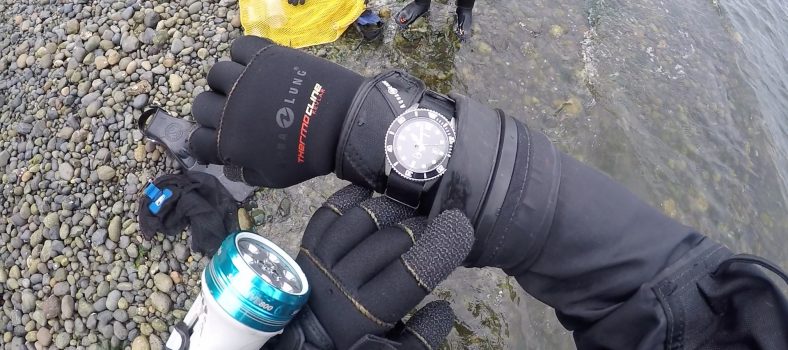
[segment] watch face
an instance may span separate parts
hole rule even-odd
[[[405,178],[416,181],[427,181],[438,177],[445,172],[455,139],[455,132],[448,120],[439,113],[425,109],[415,109],[406,112],[396,118],[389,127],[386,137],[386,155],[391,168]]]

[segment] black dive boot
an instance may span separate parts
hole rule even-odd
[[[429,9],[431,1],[429,0],[417,0],[410,3],[403,8],[397,15],[396,20],[401,29],[405,29],[419,18],[423,16]]]
[[[465,41],[469,39],[471,35],[472,27],[472,7],[464,7],[458,6],[456,10],[457,16],[457,20],[455,29],[455,33],[461,41]]]

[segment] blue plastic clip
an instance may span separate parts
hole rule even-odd
[[[160,211],[163,204],[173,195],[172,191],[166,188],[162,190],[157,187],[152,183],[149,183],[144,190],[144,193],[148,198],[152,200],[148,207],[152,214],[156,215]]]

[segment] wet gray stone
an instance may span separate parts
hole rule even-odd
[[[91,236],[91,240],[94,245],[102,245],[105,243],[107,236],[107,230],[103,229],[96,229]]]
[[[33,125],[29,123],[21,122],[17,124],[15,128],[17,132],[24,135],[28,134],[32,131],[33,127]]]
[[[72,166],[67,162],[64,162],[59,165],[59,174],[61,178],[62,179],[68,181],[72,179],[74,175],[74,170]]]
[[[146,107],[147,105],[148,99],[148,95],[146,94],[142,94],[135,96],[133,100],[132,101],[131,106],[136,109],[140,110]]]
[[[169,293],[173,287],[173,282],[170,276],[164,273],[158,273],[153,276],[154,284],[157,289],[165,293]]]
[[[41,346],[49,346],[51,342],[52,338],[51,333],[48,328],[39,328],[36,334],[36,339]]]
[[[89,53],[95,50],[99,47],[100,39],[101,41],[100,37],[93,35],[95,36],[91,36],[85,43],[84,46],[86,51]]]
[[[128,332],[123,324],[124,323],[118,322],[120,321],[115,321],[113,324],[113,332],[116,337],[121,340],[125,340],[128,336]]]
[[[138,38],[132,35],[128,35],[123,38],[121,43],[121,47],[124,52],[129,53],[136,51],[139,47],[140,42],[139,42]]]
[[[70,286],[69,288],[68,282],[62,281],[64,282],[59,282],[54,284],[56,285],[52,288],[52,294],[59,296],[63,296],[69,293]]]
[[[107,181],[111,180],[115,177],[116,173],[115,169],[114,168],[110,166],[103,165],[99,167],[96,171],[98,178],[103,181]]]
[[[156,28],[156,26],[161,19],[161,18],[160,14],[154,11],[147,11],[143,20],[144,25],[149,28],[154,29]]]
[[[61,310],[61,302],[57,296],[52,295],[48,298],[41,304],[41,308],[43,312],[46,319],[51,319],[60,316]]]
[[[60,332],[55,338],[55,346],[60,349],[64,349],[68,346],[71,339],[71,336],[66,332]]]
[[[0,167],[4,167],[7,165],[10,158],[11,157],[10,152],[6,151],[8,150],[2,150],[4,151],[0,151]]]
[[[20,308],[22,312],[27,313],[32,312],[35,307],[35,303],[36,299],[33,293],[29,290],[26,290],[22,292],[21,299],[21,303]]]
[[[188,10],[190,14],[195,14],[199,13],[202,9],[202,2],[198,1],[194,1],[188,8]]]
[[[106,308],[111,311],[113,311],[117,309],[118,305],[118,300],[120,299],[121,295],[120,291],[116,290],[112,290],[107,296],[106,303]]]
[[[170,49],[171,50],[169,51],[175,55],[181,54],[179,53],[184,49],[184,45],[183,41],[177,38],[172,40],[172,44]]]
[[[108,227],[108,238],[114,242],[118,242],[120,237],[121,231],[121,225],[122,225],[120,216],[114,216],[111,220]]]
[[[62,318],[65,319],[70,319],[73,317],[74,311],[74,298],[69,295],[65,295],[61,300],[61,308]]]
[[[153,292],[150,297],[149,300],[156,310],[163,314],[169,313],[172,302],[169,296],[161,292]]]

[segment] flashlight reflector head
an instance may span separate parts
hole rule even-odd
[[[207,288],[207,292],[230,317],[253,329],[264,332],[276,332],[281,331],[308,299],[309,285],[303,272],[293,259],[280,248],[266,239],[254,233],[246,232],[238,232],[226,238],[204,272],[203,279]]]

